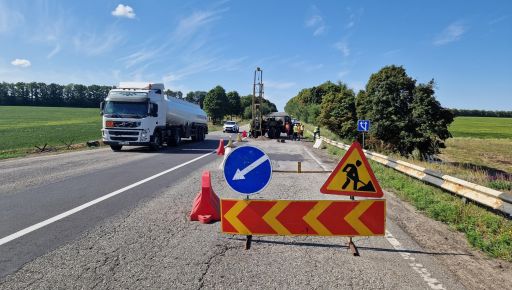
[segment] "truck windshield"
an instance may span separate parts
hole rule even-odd
[[[148,102],[126,102],[108,101],[105,105],[104,114],[106,117],[121,118],[142,118],[147,116],[148,112]]]

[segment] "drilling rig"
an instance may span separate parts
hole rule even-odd
[[[263,101],[264,87],[262,79],[263,71],[258,66],[254,73],[253,91],[252,100],[252,109],[251,132],[251,136],[255,138],[264,135],[263,126],[263,118],[261,110],[261,105]]]

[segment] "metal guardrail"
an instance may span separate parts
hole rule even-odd
[[[512,218],[512,194],[499,191],[476,184],[457,178],[448,175],[444,175],[438,172],[399,160],[396,160],[384,155],[366,150],[363,150],[367,158],[368,158],[400,172],[446,190],[450,192],[491,208],[506,214]],[[347,150],[350,146],[346,144],[328,139],[324,137],[319,137],[322,141],[339,148]]]

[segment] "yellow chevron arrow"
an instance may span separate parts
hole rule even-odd
[[[333,234],[317,219],[319,215],[323,213],[326,208],[330,206],[333,201],[318,201],[314,207],[303,217],[303,220],[309,224],[319,235],[322,235],[329,236]]]
[[[277,201],[276,203],[262,218],[267,224],[271,226],[274,231],[278,234],[288,235],[292,235],[291,234],[287,228],[285,227],[276,219],[279,214],[290,204],[290,201]]]
[[[360,235],[365,236],[370,236],[374,234],[367,228],[365,224],[361,222],[359,218],[374,202],[373,200],[361,200],[355,208],[349,213],[344,217],[345,221],[353,227]]]
[[[224,216],[225,219],[236,229],[239,234],[247,234],[247,235],[251,234],[251,233],[242,222],[238,219],[238,215],[248,206],[251,201],[249,200],[240,200],[236,202],[236,203]]]

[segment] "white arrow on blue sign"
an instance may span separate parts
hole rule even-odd
[[[370,120],[358,120],[357,125],[357,130],[360,132],[368,132],[370,128]]]
[[[228,185],[235,191],[244,195],[251,195],[262,191],[267,186],[271,179],[272,173],[272,167],[269,157],[261,149],[249,145],[236,148],[226,158],[224,165],[224,177]]]

